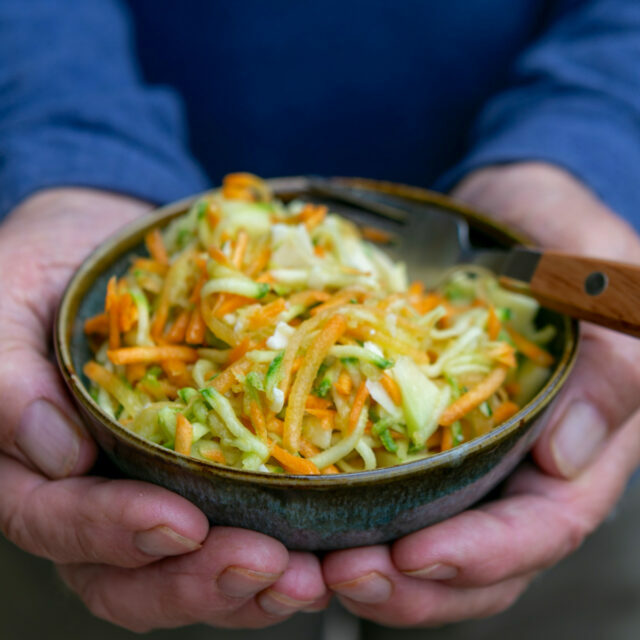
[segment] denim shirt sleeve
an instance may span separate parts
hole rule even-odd
[[[127,12],[117,0],[67,0],[62,3],[49,0],[3,0],[0,4],[0,184],[0,218],[33,191],[54,186],[85,186],[121,192],[156,203],[170,201],[207,187],[205,177],[188,152],[180,102],[170,90],[144,86],[137,68]]]
[[[438,183],[440,188],[449,189],[466,174],[482,166],[528,160],[546,161],[564,167],[593,189],[605,203],[640,228],[640,180],[638,174],[640,163],[640,3],[636,0],[565,0],[559,3],[544,34],[514,63],[509,86],[488,102],[477,119],[468,155]]]

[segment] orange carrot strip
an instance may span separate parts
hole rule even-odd
[[[149,253],[155,261],[162,265],[169,265],[169,259],[160,229],[156,228],[145,235],[145,243]]]
[[[497,339],[501,329],[501,323],[496,313],[493,305],[489,305],[489,313],[488,317],[487,328],[489,339],[493,341]]]
[[[321,418],[327,417],[332,418],[336,415],[336,411],[329,409],[321,409],[305,407],[305,412],[316,417]]]
[[[285,416],[285,423],[283,441],[288,451],[297,451],[300,437],[306,399],[310,394],[318,369],[327,355],[329,350],[337,341],[346,329],[347,325],[343,316],[337,315],[331,318],[316,337],[307,351],[305,360],[294,381]]]
[[[380,381],[381,384],[389,396],[394,403],[399,406],[402,404],[402,394],[400,389],[397,383],[392,377],[385,373],[381,378]]]
[[[118,308],[117,280],[115,276],[112,276],[109,281],[107,287],[107,291],[105,305],[105,309],[109,317],[109,347],[112,349],[117,349],[120,345],[120,332]]]
[[[119,296],[118,307],[119,325],[120,331],[125,332],[131,330],[137,321],[138,317],[137,307],[131,294],[127,291]]]
[[[226,464],[226,460],[224,455],[222,451],[215,449],[206,450],[201,453],[202,456],[208,460],[213,462],[217,462],[222,464]]]
[[[234,267],[229,259],[218,247],[214,246],[210,246],[207,250],[211,258],[217,262],[225,266],[230,267]]]
[[[369,395],[369,392],[367,387],[365,381],[362,381],[356,393],[348,420],[348,434],[352,433],[355,429],[358,423],[366,401]]]
[[[318,475],[320,472],[314,463],[309,460],[299,457],[290,453],[276,444],[273,444],[271,452],[271,456],[278,461],[287,472],[299,475]]]
[[[191,424],[183,414],[179,413],[177,416],[175,439],[175,443],[174,447],[175,451],[184,455],[189,455],[191,450],[191,446],[193,438],[193,428]]]
[[[487,355],[498,363],[511,368],[516,367],[517,363],[515,355],[515,349],[509,344],[505,343],[501,343],[496,347],[487,351]]]
[[[266,423],[268,431],[282,436],[283,430],[283,421],[280,420],[272,413],[270,411],[266,419]]]
[[[453,436],[451,428],[445,428],[442,432],[442,436],[440,445],[441,447],[441,451],[445,451],[451,449],[453,446]]]
[[[263,306],[250,315],[248,322],[248,328],[251,330],[255,330],[269,324],[286,309],[286,302],[283,298],[279,298],[274,301]]]
[[[378,228],[369,226],[365,226],[361,228],[361,233],[363,238],[371,242],[379,244],[386,244],[390,243],[393,239],[393,235],[388,232]]]
[[[241,269],[248,244],[249,236],[247,232],[242,228],[238,233],[235,246],[232,254],[231,261],[237,269]]]
[[[318,302],[325,302],[331,298],[331,294],[324,291],[316,290],[305,290],[291,295],[288,300],[289,304],[293,306],[301,305],[307,307]]]
[[[162,290],[160,292],[156,308],[152,319],[150,331],[152,337],[157,342],[161,339],[168,319],[170,309],[169,292],[169,286],[168,279],[165,279]]]
[[[349,395],[351,391],[353,386],[353,382],[350,376],[346,371],[342,371],[339,376],[337,380],[334,384],[334,387],[338,393],[345,396]]]
[[[452,403],[442,414],[439,421],[440,425],[448,427],[492,396],[500,387],[504,382],[506,375],[506,369],[503,367],[498,367],[492,371],[479,383]]]
[[[185,340],[188,344],[199,345],[204,343],[206,332],[206,327],[199,308],[197,306],[191,313],[188,325],[186,329]]]
[[[257,402],[254,400],[249,404],[251,424],[253,425],[255,432],[264,443],[268,442],[266,422],[261,408]]]
[[[504,388],[508,395],[513,397],[519,394],[521,390],[521,386],[518,382],[514,381],[510,381],[504,384]]]
[[[208,300],[202,299],[200,305],[200,311],[207,327],[216,337],[232,347],[238,344],[239,340],[233,329],[219,319],[215,317],[212,311]]]
[[[213,310],[215,318],[223,318],[227,313],[232,313],[238,309],[252,303],[255,303],[255,299],[235,294],[225,294],[221,294]]]
[[[197,304],[199,302],[202,288],[209,278],[207,273],[203,272],[200,277],[195,286],[189,298],[189,302],[193,304]]]
[[[548,352],[529,340],[513,329],[509,327],[506,327],[507,331],[509,334],[515,345],[517,350],[538,365],[542,367],[549,367],[554,363],[554,358]]]
[[[505,401],[496,408],[493,413],[493,420],[495,426],[507,420],[519,411],[519,407],[516,403],[509,401]]]
[[[125,374],[127,379],[129,383],[134,384],[145,376],[147,368],[145,364],[141,363],[134,363],[126,366]]]
[[[238,377],[247,373],[251,368],[253,363],[245,357],[242,357],[228,367],[218,375],[208,384],[223,394],[228,392],[238,381]]]
[[[185,334],[189,322],[190,314],[189,310],[182,310],[165,335],[166,340],[171,343],[180,343],[184,341]]]
[[[329,309],[347,304],[353,299],[358,299],[358,296],[363,294],[358,292],[348,291],[343,291],[334,295],[325,302],[313,308],[310,313],[313,316]]]
[[[184,361],[172,359],[173,360],[166,360],[161,363],[162,368],[170,381],[172,383],[181,387],[189,386],[193,381]]]
[[[252,278],[257,276],[268,266],[271,255],[270,247],[264,246],[251,262],[246,271],[248,276]]]
[[[228,355],[227,364],[229,365],[235,362],[245,355],[247,352],[253,348],[253,342],[249,337],[245,337],[241,342],[230,350]]]
[[[107,351],[107,355],[110,361],[117,365],[123,364],[146,363],[150,363],[161,362],[167,360],[181,360],[187,362],[195,362],[198,358],[198,354],[196,350],[189,347],[181,346],[168,345],[164,346],[152,346],[128,347]]]
[[[93,334],[108,335],[110,326],[108,313],[100,313],[86,320],[84,326],[85,334]]]
[[[137,269],[157,274],[161,276],[165,276],[168,270],[168,264],[162,264],[153,259],[145,258],[137,258],[133,263],[132,268]]]
[[[437,294],[432,293],[427,295],[416,300],[410,301],[410,303],[413,307],[419,314],[423,315],[427,313],[435,308],[444,302],[443,298]]]
[[[305,407],[309,409],[329,409],[332,405],[331,401],[327,399],[312,395],[310,395],[306,398]]]

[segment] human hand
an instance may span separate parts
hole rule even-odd
[[[143,482],[83,476],[91,469],[97,451],[71,406],[50,355],[49,341],[54,311],[66,282],[85,256],[105,237],[149,208],[147,204],[126,197],[84,189],[56,189],[38,193],[21,204],[0,227],[0,483],[0,532],[24,550],[54,560],[64,581],[76,592],[95,615],[136,631],[201,622],[220,626],[261,627],[281,620],[303,607],[320,607],[326,599],[319,563],[313,555],[289,552],[277,541],[253,531],[209,526],[206,518],[193,504],[167,490]]]
[[[354,614],[388,626],[430,626],[494,614],[507,608],[525,589],[534,576],[576,549],[610,512],[640,460],[640,341],[586,324],[582,326],[582,344],[574,372],[553,409],[549,422],[532,453],[537,465],[525,464],[508,480],[501,499],[473,508],[451,519],[406,536],[393,544],[335,552],[324,558],[325,582]],[[453,195],[515,227],[544,247],[635,263],[640,260],[640,243],[634,231],[566,172],[539,162],[477,170],[460,184]]]

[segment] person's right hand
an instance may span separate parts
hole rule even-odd
[[[149,208],[147,204],[125,197],[84,189],[56,189],[37,193],[18,206],[0,228],[0,453],[0,531],[23,550],[54,560],[62,577],[95,615],[135,631],[203,622],[218,626],[255,628],[279,622],[300,609],[322,608],[327,598],[318,560],[311,554],[288,552],[280,542],[253,531],[209,526],[206,517],[189,501],[160,487],[141,482],[84,476],[92,467],[97,451],[75,414],[50,356],[49,340],[55,308],[67,280],[92,248],[113,231]]]

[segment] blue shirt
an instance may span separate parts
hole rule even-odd
[[[266,176],[312,173],[374,177],[448,189],[467,172],[483,165],[533,159],[556,163],[574,173],[614,209],[640,227],[640,4],[638,0],[327,0],[312,3],[295,0],[182,1],[118,0],[1,0],[0,5],[0,216],[37,188],[64,185],[91,186],[131,194],[160,204],[216,184],[226,171],[247,170]]]

